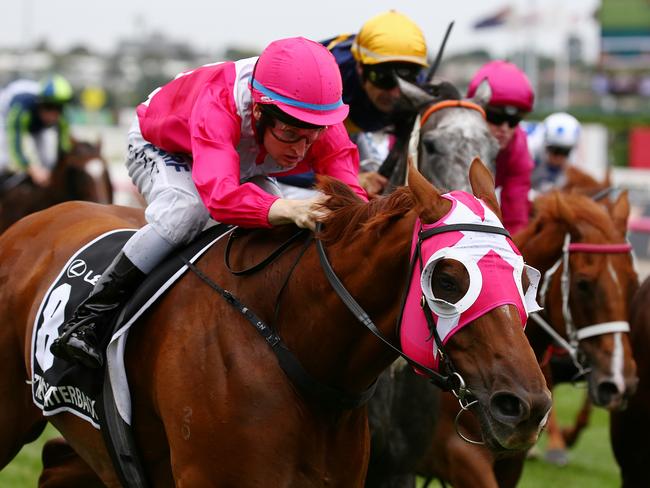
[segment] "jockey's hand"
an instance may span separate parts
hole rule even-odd
[[[298,199],[294,200],[286,199],[279,199],[274,202],[270,208],[268,216],[269,223],[272,225],[280,225],[289,223],[293,223],[301,228],[307,228],[311,230],[315,230],[316,222],[320,220],[327,214],[327,210],[321,206],[330,197],[320,194],[309,199]]]
[[[374,198],[380,195],[384,190],[388,183],[388,179],[382,175],[377,172],[361,172],[358,176],[359,183],[361,187],[365,189],[368,194],[369,198]]]
[[[51,172],[47,169],[43,167],[38,165],[30,164],[27,171],[30,177],[35,184],[41,187],[46,187],[50,185],[51,176]]]

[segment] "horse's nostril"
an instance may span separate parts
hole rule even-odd
[[[605,381],[598,384],[597,391],[597,398],[600,405],[609,405],[615,396],[616,396],[620,393],[618,388],[616,384],[612,382]]]
[[[493,414],[500,419],[507,421],[518,421],[527,415],[528,408],[518,396],[510,393],[496,393],[492,398],[490,403]]]

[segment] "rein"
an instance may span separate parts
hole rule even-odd
[[[320,402],[344,410],[358,408],[367,402],[374,393],[377,383],[373,383],[367,390],[357,394],[352,394],[317,381],[304,369],[300,362],[291,352],[284,343],[273,327],[268,325],[246,306],[233,294],[219,285],[183,256],[181,256],[186,266],[204,282],[223,297],[234,308],[241,313],[265,340],[274,352],[281,368],[293,384],[306,394],[315,398]],[[261,263],[238,274],[249,274],[260,269],[268,264],[284,252],[291,242],[296,241],[296,235],[294,235],[277,250],[272,254],[273,258],[268,257]],[[305,235],[306,231],[302,230],[297,234]]]

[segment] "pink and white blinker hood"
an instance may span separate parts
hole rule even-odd
[[[526,265],[520,253],[510,238],[500,234],[490,233],[486,228],[486,232],[470,231],[466,230],[443,232],[421,241],[421,252],[423,268],[419,274],[413,270],[400,326],[400,337],[403,353],[423,365],[437,371],[439,364],[438,348],[429,330],[421,304],[422,296],[431,310],[438,334],[443,345],[460,329],[491,310],[505,304],[514,305],[518,310],[524,327],[529,314],[541,309],[536,301],[537,288],[540,276],[540,272]],[[441,196],[451,201],[452,207],[449,213],[433,224],[424,224],[418,219],[414,228],[411,255],[415,252],[419,232],[454,224],[475,224],[503,228],[502,224],[494,213],[480,200],[465,192],[455,191]],[[435,266],[441,259],[455,259],[464,265],[469,275],[469,290],[456,304],[435,297],[431,288],[431,280]],[[522,287],[522,274],[525,270],[530,283],[525,293]],[[416,262],[415,266],[418,270],[421,266]]]

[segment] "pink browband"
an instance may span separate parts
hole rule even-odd
[[[632,247],[629,243],[621,244],[601,244],[579,243],[571,243],[568,247],[569,252],[601,253],[626,253],[631,251]]]

